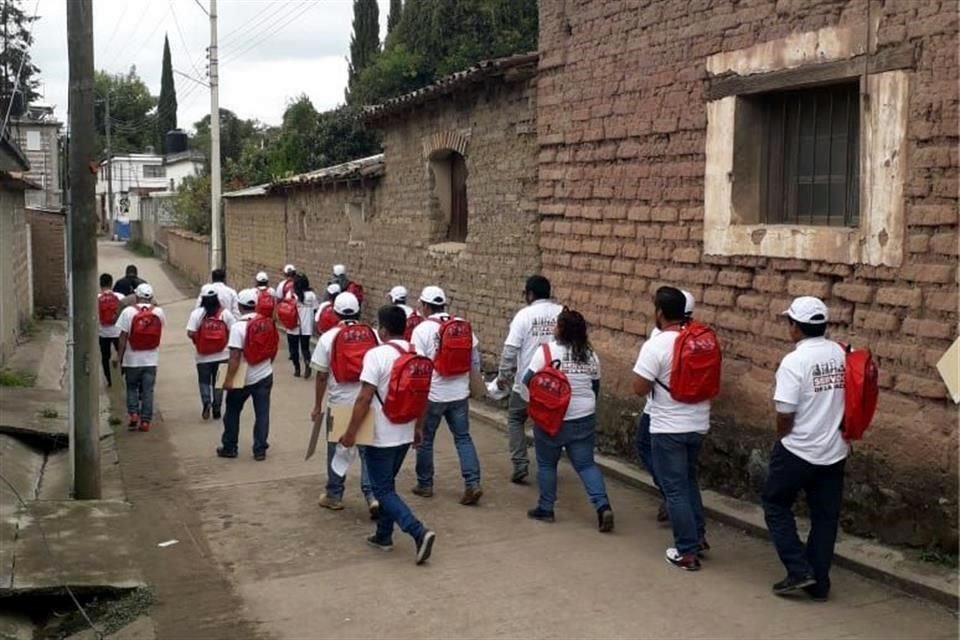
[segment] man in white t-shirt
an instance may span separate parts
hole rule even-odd
[[[241,413],[248,398],[252,398],[254,413],[253,442],[253,454],[255,462],[266,460],[270,421],[270,405],[273,382],[272,358],[252,365],[246,362],[244,351],[248,325],[257,316],[255,309],[259,293],[254,289],[244,289],[237,295],[241,316],[231,327],[228,345],[230,352],[224,384],[226,395],[221,444],[216,450],[217,456],[225,458],[236,458],[238,454],[239,422]],[[243,381],[234,380],[242,361],[247,364]]]
[[[784,357],[777,372],[774,399],[776,407],[778,441],[771,451],[767,481],[762,497],[765,517],[770,536],[787,571],[786,578],[772,586],[774,593],[781,595],[802,589],[819,602],[827,599],[830,587],[829,573],[837,534],[842,497],[845,461],[850,450],[840,431],[845,409],[845,353],[841,346],[825,338],[829,310],[822,301],[813,297],[798,297],[785,312],[795,349]],[[810,513],[811,529],[805,546],[799,539],[792,508],[801,489],[805,493]]]
[[[480,464],[469,430],[470,371],[445,377],[434,370],[429,396],[429,401],[423,427],[423,440],[417,450],[416,465],[417,484],[412,492],[422,497],[432,497],[434,472],[433,443],[441,420],[445,420],[451,432],[459,459],[466,490],[460,500],[461,505],[477,505],[483,493],[480,483]],[[447,299],[442,289],[436,286],[429,286],[423,289],[420,299],[421,311],[426,319],[413,330],[411,340],[418,353],[436,361],[441,348],[440,331],[442,323],[453,317],[446,312]],[[472,335],[471,369],[479,369],[479,356],[476,348],[478,339]]]
[[[283,267],[284,279],[280,281],[275,289],[275,294],[278,299],[283,299],[293,292],[294,281],[296,273],[296,267],[292,264],[288,264]]]
[[[405,286],[399,285],[392,287],[388,294],[388,298],[391,304],[395,305],[403,309],[407,318],[409,318],[416,310],[407,303],[408,297],[408,291]]]
[[[235,317],[239,317],[240,314],[237,299],[237,292],[226,284],[226,270],[217,268],[211,272],[211,282],[203,286],[210,286],[214,288],[220,301],[221,306],[228,311]],[[196,307],[201,307],[201,297],[199,294],[196,303]]]
[[[119,356],[126,383],[126,397],[128,413],[128,430],[149,431],[154,413],[154,392],[159,355],[159,338],[166,320],[163,311],[154,305],[154,292],[149,284],[143,283],[136,287],[134,294],[136,302],[122,311],[117,321],[117,326],[120,330],[119,345]],[[146,317],[148,313],[153,315],[154,319]],[[156,344],[150,347],[145,343]],[[145,315],[140,317],[141,309]]]
[[[269,284],[269,277],[267,273],[262,270],[255,275],[255,288],[260,292],[266,292],[271,296],[276,297],[276,292]]]
[[[643,343],[634,368],[634,392],[641,397],[650,396],[644,410],[649,414],[653,465],[656,477],[665,496],[675,544],[666,550],[665,558],[669,564],[690,571],[700,570],[699,555],[707,550],[702,502],[697,476],[699,455],[705,434],[709,431],[710,402],[682,403],[674,400],[669,391],[673,359],[674,344],[685,321],[685,297],[679,289],[664,286],[658,289],[654,300],[658,334]]]
[[[513,467],[511,482],[523,484],[529,472],[529,461],[525,430],[529,392],[521,379],[540,345],[552,341],[557,318],[564,307],[550,300],[551,284],[546,277],[535,275],[527,278],[523,294],[527,306],[518,311],[511,322],[508,335],[501,355],[497,383],[504,390],[513,381],[512,389],[508,404],[507,422],[509,438],[509,445]]]
[[[388,305],[380,308],[378,315],[379,337],[383,344],[367,352],[364,358],[361,376],[362,387],[357,397],[348,429],[340,441],[343,446],[350,447],[355,445],[358,431],[369,411],[374,410],[374,431],[373,444],[366,447],[365,454],[374,495],[380,504],[376,533],[367,538],[369,545],[386,552],[393,548],[392,535],[395,523],[414,540],[416,547],[416,564],[423,564],[430,557],[436,534],[422,524],[396,491],[395,480],[411,443],[417,442],[422,434],[422,426],[415,420],[401,425],[393,423],[384,413],[383,402],[388,400],[394,362],[412,346],[402,338],[407,318],[397,306]]]
[[[100,289],[98,296],[98,338],[102,369],[108,387],[112,386],[111,364],[110,359],[111,347],[119,353],[119,343],[120,329],[116,325],[124,296],[112,290],[113,284],[113,276],[108,273],[102,273],[99,279]],[[118,364],[114,361],[113,366]]]
[[[345,325],[359,323],[360,306],[355,296],[349,292],[337,295],[333,303],[333,309],[339,319],[339,324],[327,330],[319,337],[311,359],[310,365],[317,373],[315,385],[315,402],[311,416],[313,420],[320,419],[324,396],[327,395],[327,407],[333,407],[354,404],[361,387],[361,382],[340,382],[332,371],[331,362],[334,340]],[[336,449],[335,443],[327,443],[327,481],[324,494],[319,501],[319,506],[333,510],[342,510],[346,478],[334,472],[332,465]],[[361,469],[361,491],[367,503],[372,519],[376,519],[379,512],[379,504],[373,496],[365,461],[365,454],[362,447],[360,451]],[[329,287],[339,287],[334,283]]]
[[[220,419],[222,414],[222,403],[223,389],[215,387],[219,367],[226,364],[229,358],[229,344],[224,344],[222,350],[211,353],[200,353],[201,348],[206,338],[201,330],[211,326],[226,331],[227,341],[229,337],[229,329],[237,319],[230,311],[221,305],[219,293],[212,285],[205,285],[201,291],[201,306],[191,312],[186,327],[187,336],[195,346],[195,360],[198,379],[198,385],[202,408],[201,419],[208,420],[211,416],[211,410],[213,419]],[[204,321],[208,316],[215,320],[205,325]]]
[[[341,292],[339,284],[335,283],[329,283],[326,288],[326,299],[318,305],[314,317],[314,325],[318,334],[321,335],[330,329],[339,321],[334,308],[334,301]]]

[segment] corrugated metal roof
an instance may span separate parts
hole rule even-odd
[[[379,154],[363,158],[305,173],[277,180],[266,187],[268,191],[313,184],[329,183],[366,178],[378,178],[384,174],[384,154]]]
[[[266,195],[268,184],[263,184],[252,186],[241,189],[228,192],[222,195],[223,198],[229,198],[250,197]]]
[[[476,65],[440,79],[432,84],[417,90],[386,101],[378,105],[372,105],[365,108],[362,117],[365,121],[372,122],[410,107],[427,102],[439,96],[456,92],[491,77],[504,75],[510,69],[536,65],[539,58],[538,53],[533,52],[480,62]]]

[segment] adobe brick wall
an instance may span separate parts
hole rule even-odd
[[[32,245],[31,254],[34,279],[33,285],[34,307],[38,310],[45,310],[49,309],[62,310],[66,309],[68,300],[66,281],[65,256],[65,243],[66,237],[65,214],[30,209],[26,209],[26,218],[31,230],[31,239]]]
[[[167,262],[176,268],[195,284],[201,284],[209,281],[210,249],[209,237],[200,235],[181,229],[169,229],[167,234],[168,244]]]
[[[263,196],[246,198],[224,198],[225,259],[228,282],[239,290],[253,284],[255,274],[262,270],[269,274],[273,285],[281,279],[283,266],[289,262],[286,244],[285,198]]]
[[[0,281],[0,297],[3,301],[0,305],[0,365],[9,356],[15,346],[23,324],[31,318],[29,270],[27,258],[27,233],[23,191],[0,188],[0,271],[4,276]]]
[[[592,325],[592,339],[604,360],[605,390],[604,446],[626,453],[630,448],[633,415],[641,405],[628,391],[632,361],[653,320],[652,292],[663,282],[687,288],[696,296],[698,317],[717,326],[726,355],[723,393],[713,408],[715,426],[708,440],[703,470],[708,484],[735,494],[755,496],[764,479],[766,454],[773,441],[772,384],[776,364],[791,347],[780,313],[793,295],[821,295],[832,309],[832,336],[872,346],[881,366],[882,397],[874,428],[849,461],[845,526],[896,543],[957,548],[957,409],[950,401],[933,365],[957,335],[958,50],[956,2],[871,2],[871,17],[880,22],[875,40],[880,48],[907,42],[916,46],[918,63],[909,84],[908,173],[905,183],[907,245],[902,269],[750,257],[715,257],[702,254],[706,111],[706,56],[836,24],[864,24],[866,0],[834,1],[626,0],[573,3],[563,0],[540,0],[540,74],[538,80],[539,197],[544,272],[557,284],[560,298],[583,311]]]

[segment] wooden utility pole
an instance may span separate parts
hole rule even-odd
[[[69,107],[70,145],[69,149],[70,205],[68,220],[68,242],[70,273],[70,333],[68,349],[70,364],[70,445],[72,456],[74,497],[78,499],[99,499],[101,495],[99,435],[99,378],[97,351],[97,221],[95,205],[95,178],[98,165],[95,152],[93,19],[92,0],[66,0],[69,73]]]
[[[217,0],[209,0],[210,36],[209,59],[210,99],[210,134],[211,148],[210,152],[211,186],[211,243],[210,266],[211,270],[221,268],[223,264],[221,198],[221,174],[220,141],[218,47],[217,38]]]

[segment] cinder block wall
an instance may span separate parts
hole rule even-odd
[[[66,284],[65,255],[65,214],[28,209],[26,215],[31,231],[34,305],[37,310],[53,309],[62,310],[66,309],[68,300]]]
[[[170,229],[167,234],[168,240],[168,262],[196,284],[201,284],[209,281],[210,247],[210,242],[208,237],[193,233],[180,229]]]

